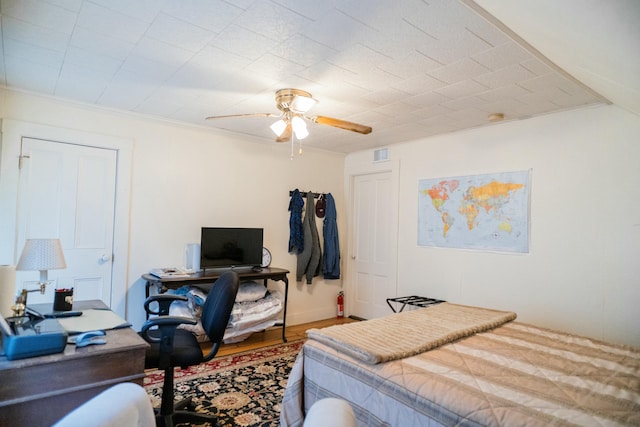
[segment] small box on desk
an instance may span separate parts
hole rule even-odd
[[[68,335],[57,319],[31,319],[27,317],[6,318],[10,329],[10,334],[3,332],[2,343],[5,354],[8,360],[13,360],[58,353],[63,351],[67,343],[67,339]]]

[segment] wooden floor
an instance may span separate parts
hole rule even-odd
[[[254,333],[248,338],[242,342],[231,344],[223,344],[217,352],[216,357],[257,349],[263,347],[282,343],[282,327],[274,327],[261,332]],[[322,328],[338,324],[348,323],[357,321],[358,320],[347,318],[333,318],[324,320],[292,326],[285,327],[285,335],[288,341],[306,338],[306,330],[313,328]],[[207,353],[211,347],[210,343],[202,343],[203,352]]]

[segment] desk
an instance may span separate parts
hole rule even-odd
[[[187,277],[171,278],[162,278],[149,274],[142,275],[142,279],[146,281],[145,292],[145,298],[150,297],[149,288],[154,285],[158,287],[158,292],[162,293],[169,289],[177,289],[185,285],[194,285],[215,282],[224,271],[218,270],[212,270],[208,272],[200,272],[192,274]],[[236,271],[239,277],[240,281],[259,280],[263,280],[266,287],[268,280],[281,281],[285,283],[285,295],[282,326],[282,338],[283,342],[287,342],[285,334],[286,317],[288,293],[288,270],[279,268],[263,268],[259,271],[245,270]]]
[[[144,364],[145,354],[148,344],[130,328],[106,331],[106,345],[94,345],[76,349],[75,345],[67,345],[62,353],[11,361],[0,356],[0,376],[2,383],[0,387],[0,425],[33,426],[49,426],[80,405],[109,387],[122,382],[132,382],[142,385],[144,377]],[[73,310],[81,310],[91,308],[108,308],[100,301],[76,301],[73,305]],[[47,312],[51,310],[51,303],[35,306],[38,311]]]

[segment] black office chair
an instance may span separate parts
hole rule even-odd
[[[164,380],[161,407],[156,410],[156,426],[171,427],[175,424],[184,423],[200,424],[207,422],[216,425],[216,416],[196,413],[190,397],[174,404],[174,366],[184,368],[210,360],[215,356],[223,339],[239,286],[239,279],[237,273],[229,271],[222,274],[211,287],[202,309],[201,318],[202,326],[213,344],[210,352],[204,356],[198,341],[192,333],[183,329],[176,329],[181,324],[197,324],[196,320],[188,318],[168,315],[171,302],[178,300],[187,300],[184,296],[165,294],[150,296],[145,303],[146,313],[159,315],[148,320],[143,326],[140,335],[152,346],[146,351],[145,368],[164,369]],[[159,309],[153,310],[149,305],[156,300]]]

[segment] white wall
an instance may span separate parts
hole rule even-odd
[[[144,282],[139,277],[153,267],[185,265],[185,244],[200,241],[200,226],[224,226],[263,227],[265,231],[265,244],[271,251],[273,258],[272,266],[289,269],[289,300],[287,318],[289,324],[297,324],[335,316],[335,298],[342,280],[324,282],[321,277],[315,278],[312,285],[295,281],[296,256],[287,253],[289,233],[289,191],[296,188],[318,192],[331,192],[336,200],[340,236],[345,235],[343,173],[344,155],[306,148],[302,156],[290,160],[290,146],[263,140],[251,140],[204,128],[185,126],[83,106],[23,93],[0,90],[1,117],[52,126],[115,136],[133,140],[133,147],[128,271],[127,318],[138,329],[143,321]],[[1,224],[3,236],[12,234],[5,224]],[[15,259],[0,259],[0,264],[15,263]],[[322,223],[320,219],[317,225],[321,233]],[[3,140],[3,144],[17,142]]]
[[[516,311],[518,320],[616,342],[640,346],[640,154],[640,118],[614,106],[603,106],[560,113],[422,140],[417,142],[389,146],[389,158],[399,163],[399,212],[398,295],[420,295],[441,298],[453,302]],[[532,169],[530,253],[523,255],[504,254],[417,246],[418,184],[419,179],[522,170]],[[346,156],[345,177],[371,164],[372,153],[368,151]]]

